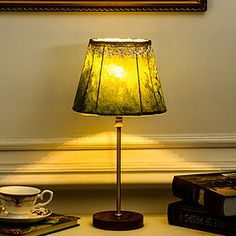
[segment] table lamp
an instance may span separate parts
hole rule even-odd
[[[139,213],[130,211],[125,211],[121,209],[121,129],[123,126],[122,120],[123,116],[138,116],[158,114],[166,112],[166,108],[160,82],[158,76],[156,65],[153,52],[151,48],[151,40],[141,39],[97,38],[95,39],[90,39],[85,60],[80,79],[73,107],[73,110],[80,113],[94,115],[111,116],[115,116],[115,125],[117,132],[117,138],[116,151],[117,155],[116,170],[116,210],[98,212],[93,215],[93,226],[97,228],[108,230],[128,230],[137,229],[143,227],[143,215]]]

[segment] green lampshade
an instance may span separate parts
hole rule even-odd
[[[90,39],[86,57],[73,107],[73,110],[81,113],[114,116],[133,116],[157,114],[165,112],[166,110],[163,94],[157,71],[154,55],[151,46],[151,41],[142,39],[112,39],[108,38],[102,39]]]

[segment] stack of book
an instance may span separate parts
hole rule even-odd
[[[168,207],[168,220],[169,224],[189,228],[210,232],[222,235],[232,236],[236,236],[236,172],[226,172],[222,173],[210,173],[206,174],[184,175],[174,176],[172,184],[172,189],[173,195],[181,199],[180,201],[170,203]]]

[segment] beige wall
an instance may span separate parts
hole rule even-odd
[[[235,94],[236,30],[235,26],[236,16],[236,0],[208,0],[208,11],[204,13],[0,13],[0,20],[0,184],[65,185],[106,185],[115,182],[114,174],[115,154],[112,134],[114,118],[94,117],[85,117],[75,113],[71,109],[85,55],[88,40],[93,37],[135,37],[152,39],[168,110],[166,114],[145,118],[129,118],[125,119],[123,161],[124,183],[147,186],[159,184],[170,184],[173,174],[193,172],[235,169],[236,125]]]
[[[209,0],[207,13],[62,13],[0,13],[0,105],[1,111],[0,138],[35,137],[39,138],[56,137],[79,137],[112,130],[113,118],[93,118],[83,117],[75,113],[71,109],[88,41],[92,37],[138,37],[151,39],[157,56],[158,66],[166,100],[168,112],[160,117],[155,116],[150,118],[127,118],[125,130],[128,134],[142,135],[191,134],[235,134],[236,130],[235,94],[235,45],[236,39],[235,20],[236,0]]]

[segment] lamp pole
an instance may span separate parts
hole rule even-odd
[[[122,215],[121,210],[121,128],[124,126],[122,122],[123,120],[123,118],[121,117],[116,117],[115,123],[114,127],[115,126],[117,130],[117,147],[116,151],[117,153],[116,170],[116,195],[117,193],[116,200],[116,213],[115,215],[119,217],[120,216]]]

